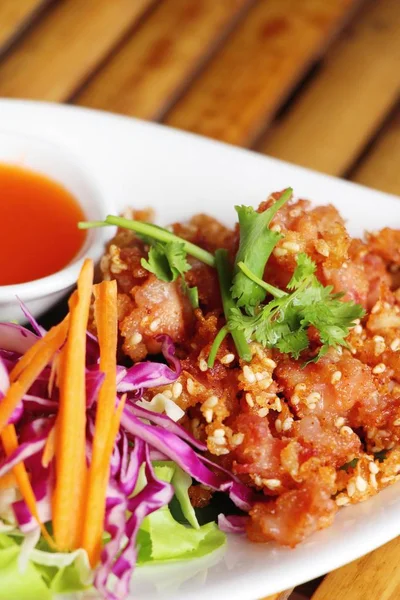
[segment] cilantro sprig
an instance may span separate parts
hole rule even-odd
[[[263,280],[265,266],[276,244],[282,236],[279,232],[273,231],[268,227],[276,213],[291,197],[293,189],[287,188],[269,209],[261,213],[248,206],[236,207],[240,228],[240,242],[232,273],[231,264],[226,250],[218,249],[215,255],[157,225],[110,215],[103,221],[85,222],[78,225],[82,229],[114,225],[135,231],[150,247],[148,257],[142,259],[142,266],[162,280],[170,282],[180,277],[193,306],[198,306],[198,288],[188,288],[184,275],[191,268],[186,255],[194,257],[217,270],[226,323],[215,338],[210,352],[208,364],[212,367],[220,345],[228,332],[232,335],[239,357],[246,361],[251,360],[250,341],[254,340],[266,347],[279,349],[297,359],[310,345],[308,330],[312,325],[318,330],[321,346],[313,360],[317,361],[330,347],[346,346],[346,338],[355,320],[365,315],[362,307],[354,302],[345,302],[341,293],[333,293],[332,286],[323,286],[315,276],[316,264],[305,254],[299,254],[295,271],[285,291],[278,288]],[[267,294],[273,299],[263,304]]]
[[[232,295],[239,307],[244,307],[251,310],[265,299],[266,291],[251,279],[246,276],[240,269],[239,264],[241,263],[258,278],[262,278],[266,264],[274,248],[283,235],[278,232],[274,231],[269,228],[270,223],[278,211],[292,196],[293,188],[287,188],[270,208],[260,214],[249,206],[236,206],[235,208],[238,214],[240,230],[240,241],[235,263],[235,271],[232,288]]]
[[[286,353],[297,359],[309,346],[308,328],[313,325],[318,331],[322,345],[313,361],[316,361],[324,355],[330,347],[346,346],[346,338],[356,319],[361,318],[364,314],[363,308],[353,302],[342,302],[343,293],[333,293],[332,286],[323,286],[315,276],[316,266],[308,255],[301,253],[298,257],[295,271],[287,287],[290,292],[284,292],[272,286],[267,290],[276,296],[268,303],[257,310],[254,315],[244,315],[237,306],[232,309],[228,318],[228,329],[233,332],[242,331],[247,340],[254,340],[269,348],[278,348],[281,352]],[[258,278],[246,269],[247,277],[259,286]]]

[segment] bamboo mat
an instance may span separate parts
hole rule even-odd
[[[69,103],[102,109],[160,122],[264,153],[389,192],[400,195],[400,0],[0,0],[0,97],[26,98]],[[400,596],[400,571],[396,570],[396,557],[400,552],[400,540],[394,540],[376,551],[326,576],[323,580],[264,600],[398,600]]]

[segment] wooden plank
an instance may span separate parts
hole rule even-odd
[[[400,573],[397,560],[400,553],[400,538],[397,538],[379,549],[327,575],[312,597],[312,600],[330,600],[334,599],[347,600],[398,600],[400,596]]]
[[[17,36],[19,31],[23,30],[30,21],[35,17],[42,7],[48,4],[48,0],[0,0],[0,52]]]
[[[377,0],[367,5],[346,35],[342,36],[328,56],[320,71],[302,95],[295,100],[291,108],[261,146],[262,151],[276,157],[332,174],[342,174],[351,165],[394,104],[400,91],[400,4],[399,0]]]
[[[250,145],[259,134],[260,130],[269,119],[311,63],[323,49],[346,15],[356,3],[352,0],[273,0],[264,1],[260,0],[253,8],[219,53],[182,99],[175,106],[165,120],[168,124],[236,144]]]
[[[164,0],[136,33],[105,66],[97,76],[75,100],[82,105],[110,110],[149,119],[155,119],[166,110],[191,77],[211,54],[216,45],[237,20],[241,14],[254,0],[248,0]]]
[[[360,165],[353,171],[350,178],[354,181],[361,183],[370,187],[376,187],[383,191],[400,195],[400,109],[395,116],[389,123]]]
[[[154,0],[67,0],[56,4],[24,38],[0,66],[0,97],[20,97],[56,101],[65,100],[86,79],[145,10],[154,3]]]

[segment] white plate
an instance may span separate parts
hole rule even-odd
[[[116,211],[128,205],[139,207],[154,206],[162,224],[202,211],[210,213],[229,223],[234,219],[233,204],[258,204],[272,191],[292,186],[298,196],[308,197],[318,203],[334,203],[349,220],[350,232],[360,235],[364,229],[375,229],[387,225],[400,228],[400,205],[395,197],[281,162],[247,151],[163,127],[109,114],[70,107],[9,100],[0,100],[0,129],[36,134],[59,143],[72,150]],[[133,582],[133,597],[137,600],[152,600],[158,598],[180,600],[216,600],[226,596],[231,600],[253,600],[296,585],[332,570],[382,545],[400,533],[400,488],[398,483],[365,503],[341,510],[332,527],[315,535],[308,541],[293,550],[279,548],[274,545],[253,545],[242,538],[230,538],[224,555],[205,560],[159,567],[148,567],[137,570]]]

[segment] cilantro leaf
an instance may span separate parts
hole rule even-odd
[[[364,311],[361,306],[352,302],[345,302],[341,300],[343,294],[334,294],[332,286],[323,286],[315,276],[316,265],[306,254],[299,254],[297,261],[297,266],[288,287],[291,293],[286,293],[282,296],[276,297],[251,315],[244,315],[239,308],[233,308],[230,312],[228,323],[228,328],[232,331],[242,331],[247,340],[254,340],[269,348],[278,348],[281,352],[289,354],[294,358],[299,358],[300,354],[309,347],[308,327],[313,326],[318,330],[321,343],[321,347],[316,357],[311,360],[316,361],[324,355],[330,347],[346,346],[346,338],[354,321],[364,315]]]
[[[147,237],[141,236],[150,247],[147,260],[143,258],[141,260],[141,265],[147,270],[155,275],[159,279],[166,282],[174,282],[179,276],[182,277],[182,283],[184,290],[188,296],[193,308],[198,308],[199,304],[198,291],[197,287],[190,288],[184,279],[184,275],[191,267],[187,260],[187,254],[183,243],[175,242],[171,242],[163,243]]]
[[[148,256],[148,260],[141,258],[141,265],[150,272],[156,275],[158,279],[167,282],[175,281],[180,276],[181,276],[191,268],[186,258],[186,252],[183,244],[176,242],[170,242],[164,243],[151,241],[153,242],[149,250]]]
[[[264,300],[266,291],[246,276],[237,264],[242,263],[257,277],[262,279],[267,261],[278,241],[282,237],[280,233],[270,230],[269,226],[276,213],[290,198],[293,190],[289,188],[284,191],[279,199],[267,210],[261,213],[256,212],[251,206],[236,206],[235,208],[238,214],[240,230],[240,242],[235,261],[234,277],[231,292],[239,307],[254,307]]]

